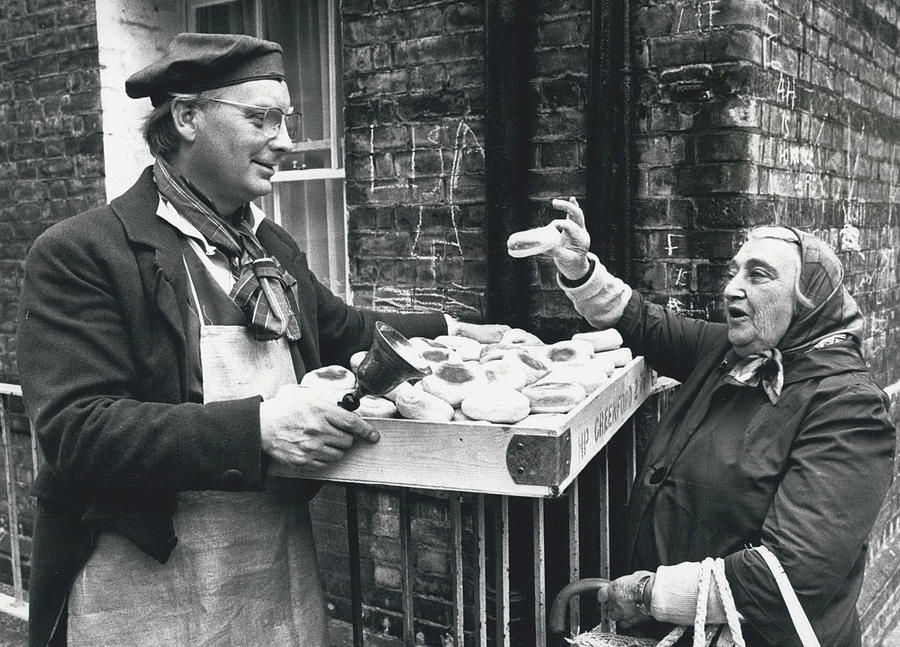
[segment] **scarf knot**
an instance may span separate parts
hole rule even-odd
[[[768,398],[773,405],[779,401],[784,382],[784,372],[781,352],[776,348],[753,354],[739,360],[724,378],[727,383],[741,386],[754,387],[761,385]]]
[[[236,281],[228,295],[245,314],[247,325],[257,340],[270,341],[284,336],[293,341],[302,337],[299,325],[290,304],[289,294],[296,281],[262,246],[252,229],[249,205],[245,205],[242,217],[233,225],[225,221],[215,210],[208,199],[185,178],[176,176],[165,161],[158,157],[154,165],[154,175],[159,191],[173,206],[176,210],[227,257]]]

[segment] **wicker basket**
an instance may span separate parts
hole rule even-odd
[[[656,647],[659,641],[649,638],[642,638],[630,637],[612,633],[607,631],[603,631],[599,626],[592,630],[578,635],[573,638],[566,638],[567,642],[576,647]]]

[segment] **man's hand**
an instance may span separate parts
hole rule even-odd
[[[615,620],[624,628],[628,628],[646,620],[651,617],[640,609],[637,604],[642,598],[649,609],[649,595],[652,590],[653,574],[649,571],[639,571],[614,580],[606,587],[599,589],[597,595],[599,601],[606,604],[611,619]],[[650,581],[644,586],[641,585],[645,577],[651,577]]]
[[[454,333],[459,336],[470,338],[483,344],[495,343],[499,342],[505,332],[510,331],[510,326],[503,324],[477,324],[458,321]]]
[[[260,421],[262,449],[273,458],[284,463],[300,467],[318,469],[341,459],[357,437],[369,442],[377,442],[380,436],[372,425],[357,415],[327,401],[320,395],[307,388],[292,384],[281,387],[275,397],[260,403]]]
[[[562,243],[551,253],[559,272],[568,279],[575,280],[582,278],[588,271],[590,266],[586,256],[590,246],[590,237],[585,228],[584,214],[575,197],[571,197],[567,200],[559,199],[553,199],[551,204],[554,208],[566,212],[568,218],[555,220],[550,223],[562,234]]]

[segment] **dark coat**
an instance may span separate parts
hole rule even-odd
[[[725,325],[685,318],[633,295],[617,327],[635,354],[644,355],[658,372],[684,382],[653,435],[637,475],[629,507],[628,547],[630,568],[654,570],[658,566],[722,556],[738,610],[746,618],[745,635],[748,645],[800,645],[775,583],[760,556],[747,546],[764,544],[777,554],[823,646],[852,647],[861,641],[855,604],[861,587],[869,532],[892,478],[894,431],[888,417],[888,399],[871,379],[855,342],[847,341],[785,358],[785,384],[780,400],[773,406],[762,389],[722,383],[734,360]]]
[[[25,402],[45,458],[33,490],[41,504],[35,531],[30,588],[30,645],[46,645],[56,623],[65,626],[65,602],[71,582],[91,553],[93,533],[112,528],[163,563],[176,543],[172,521],[176,492],[190,490],[255,490],[263,488],[265,473],[260,443],[259,397],[205,404],[189,401],[187,330],[189,302],[188,285],[177,231],[157,216],[158,194],[149,167],[131,189],[108,205],[65,220],[41,234],[28,254],[18,327],[18,367]],[[296,368],[309,370],[346,360],[351,353],[369,348],[376,320],[385,320],[405,334],[433,336],[447,332],[443,315],[377,314],[348,306],[318,282],[292,237],[268,219],[259,226],[259,239],[297,281],[301,338],[292,349]]]

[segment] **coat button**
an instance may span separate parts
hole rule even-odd
[[[228,469],[223,475],[223,480],[226,487],[236,489],[243,487],[245,481],[243,473],[239,470],[235,469]]]
[[[668,469],[664,467],[660,467],[655,470],[651,475],[648,482],[652,485],[657,485],[661,483],[665,478],[667,474]]]

